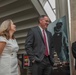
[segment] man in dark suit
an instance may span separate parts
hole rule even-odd
[[[29,57],[31,63],[31,67],[32,75],[51,75],[51,73],[52,67],[54,63],[53,61],[53,57],[52,42],[52,34],[48,31],[47,30],[48,25],[50,21],[48,17],[49,16],[43,15],[39,17],[39,25],[30,29],[30,31],[29,31],[27,36],[25,45],[25,49]]]
[[[76,59],[76,41],[72,43],[72,53],[75,59]]]
[[[75,70],[76,68],[76,41],[72,43],[72,52],[73,56],[75,59]]]

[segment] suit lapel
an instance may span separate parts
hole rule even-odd
[[[37,25],[37,29],[42,40],[44,42],[42,34],[40,29]]]

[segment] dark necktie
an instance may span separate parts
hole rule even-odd
[[[46,51],[45,49],[45,55],[48,56],[48,50],[47,43],[46,39],[45,30],[43,30],[43,36],[45,47]]]

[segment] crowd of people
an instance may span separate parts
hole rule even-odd
[[[56,51],[61,63],[63,64],[64,62],[64,64],[68,62],[69,62],[68,49],[68,43],[67,38],[64,33],[64,32],[61,31],[62,25],[61,21],[60,23],[59,21],[54,28],[54,35],[52,36],[51,32],[48,31],[47,28],[49,24],[50,22],[51,24],[51,22],[47,15],[41,15],[38,19],[38,26],[36,26],[32,28],[31,27],[27,35],[25,45],[25,49],[27,53],[27,54],[29,57],[30,62],[31,70],[32,75],[50,75],[52,74],[52,70],[54,63],[55,59],[54,61],[54,52]],[[20,75],[20,68],[18,64],[17,53],[19,49],[19,47],[15,37],[14,38],[14,34],[16,31],[16,25],[14,25],[14,22],[10,19],[3,21],[1,25],[0,26],[0,75]]]

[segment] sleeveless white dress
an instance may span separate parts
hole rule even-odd
[[[0,75],[19,75],[18,62],[17,55],[18,49],[19,51],[19,47],[15,39],[11,39],[7,40],[7,39],[1,36],[0,37],[0,42],[4,41],[5,43],[6,41],[6,45],[3,51],[1,56],[0,57]]]

